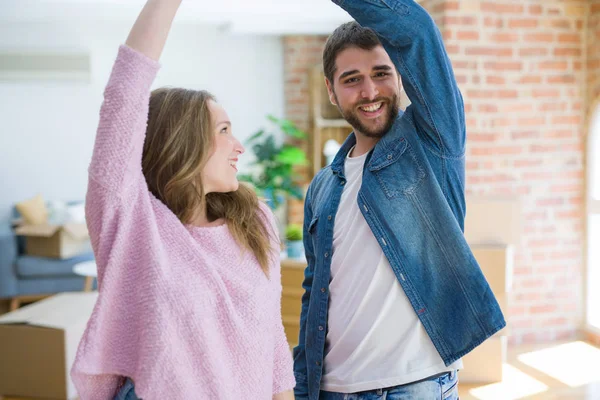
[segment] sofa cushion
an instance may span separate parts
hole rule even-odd
[[[62,260],[60,259],[47,258],[31,256],[19,256],[16,263],[16,271],[18,276],[25,279],[51,277],[66,276],[76,276],[73,272],[73,266],[78,263],[93,260],[94,258],[93,253],[87,253],[71,258]]]

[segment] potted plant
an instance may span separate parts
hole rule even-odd
[[[285,231],[287,254],[289,258],[302,258],[304,253],[303,240],[302,242],[303,234],[303,229],[301,225],[295,224],[290,224],[286,227]]]
[[[300,200],[303,198],[302,188],[297,184],[298,178],[294,171],[294,167],[308,164],[306,153],[301,149],[284,141],[279,144],[274,133],[261,129],[249,138],[246,143],[252,150],[256,159],[250,166],[254,172],[247,174],[240,174],[238,179],[251,183],[260,197],[264,197],[269,206],[274,209],[284,202],[285,196],[289,195]],[[268,119],[286,138],[305,139],[307,135],[296,127],[294,123],[288,120],[282,119],[269,115]]]

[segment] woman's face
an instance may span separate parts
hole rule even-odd
[[[204,188],[204,193],[219,192],[229,192],[237,190],[239,185],[237,178],[237,164],[239,155],[243,154],[245,150],[241,143],[233,136],[231,123],[227,114],[223,107],[214,101],[210,100],[208,104],[212,120],[212,123],[215,128],[214,134],[215,136],[213,151],[206,164],[202,172],[202,180]]]

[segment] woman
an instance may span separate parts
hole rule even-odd
[[[134,25],[125,45],[120,48],[105,94],[89,176],[86,210],[88,225],[98,268],[99,298],[79,347],[71,375],[82,399],[242,399],[291,399],[294,382],[290,351],[284,334],[280,312],[281,291],[277,236],[272,215],[249,188],[238,184],[236,162],[245,149],[232,135],[230,122],[224,109],[207,92],[178,89],[159,89],[150,94],[150,88],[158,69],[158,64],[173,18],[182,0],[149,0]]]

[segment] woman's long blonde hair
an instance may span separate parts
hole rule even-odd
[[[151,92],[147,132],[143,150],[142,163],[143,172],[150,191],[160,200],[185,224],[190,223],[197,210],[206,207],[208,219],[212,221],[221,218],[225,219],[233,236],[242,247],[253,252],[261,267],[267,275],[270,258],[274,251],[271,239],[278,237],[273,230],[267,216],[262,213],[255,191],[241,183],[237,191],[225,193],[204,193],[201,178],[201,172],[210,156],[214,145],[214,129],[208,103],[216,100],[209,92],[174,88],[162,88]]]

